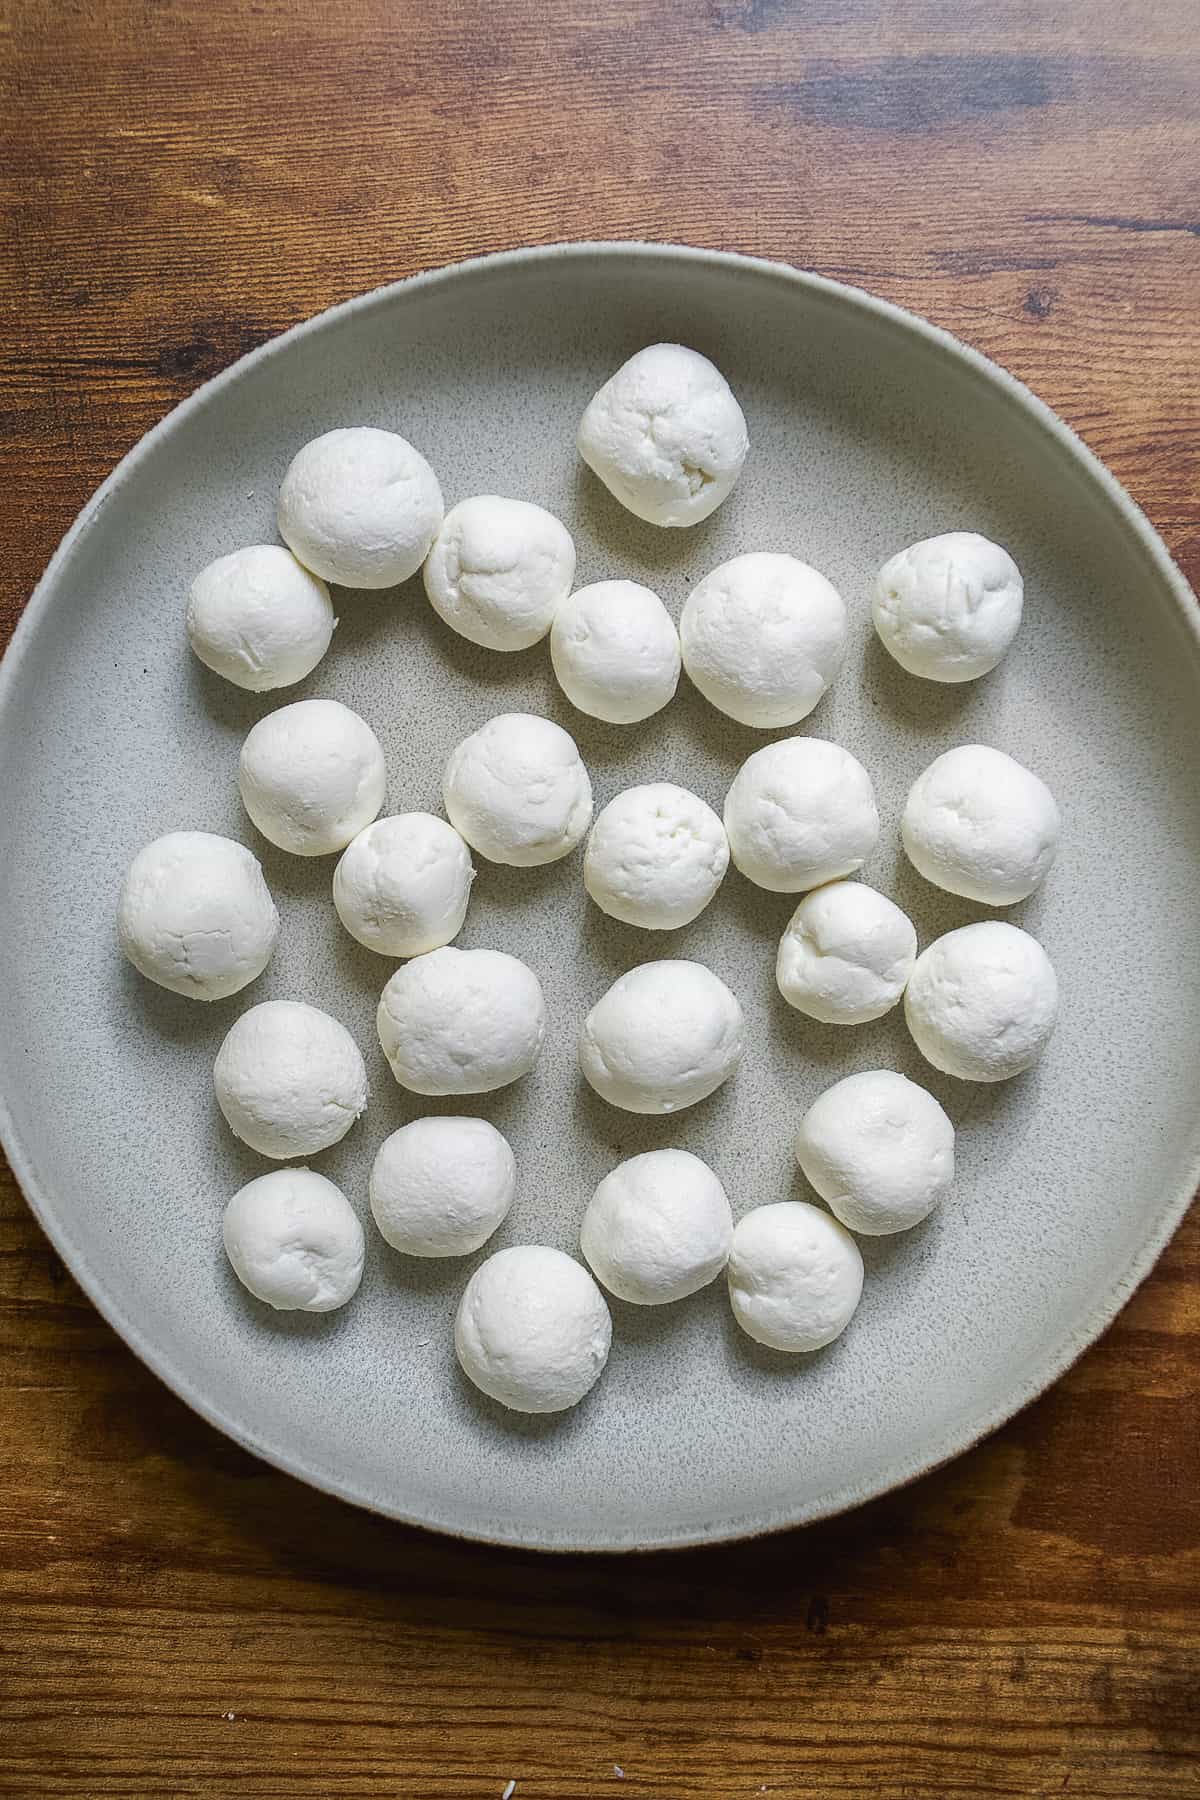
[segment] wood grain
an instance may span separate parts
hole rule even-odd
[[[1193,581],[1200,580],[1200,69],[1195,2],[897,0],[509,0],[339,0],[10,0],[0,11],[0,191],[9,253],[0,266],[0,641],[4,641],[53,546],[95,484],[162,412],[220,366],[307,314],[377,283],[478,251],[569,237],[653,237],[756,251],[857,282],[923,313],[999,359],[1057,407],[1130,486]],[[0,1789],[13,1795],[473,1797],[531,1800],[746,1796],[1181,1796],[1200,1792],[1200,1541],[1195,1401],[1200,1358],[1200,1229],[1190,1221],[1110,1334],[1039,1404],[948,1469],[838,1522],[732,1549],[621,1561],[507,1555],[398,1529],[304,1490],[223,1441],[155,1382],[105,1327],[52,1255],[7,1176],[0,1190]]]

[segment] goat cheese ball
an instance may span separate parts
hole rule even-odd
[[[384,589],[410,578],[425,560],[443,518],[443,499],[436,476],[425,458],[402,436],[372,426],[333,429],[305,445],[294,457],[284,477],[278,498],[277,521],[280,534],[301,563],[324,581],[362,589]]]
[[[765,746],[745,760],[726,795],[724,821],[734,865],[753,883],[772,892],[801,892],[859,871],[876,846],[880,824],[870,777],[856,758],[838,745],[816,738],[796,737]]]
[[[584,882],[589,894],[604,913],[623,922],[651,930],[671,930],[696,919],[716,893],[729,864],[729,845],[723,825],[713,810],[693,792],[665,781],[630,788],[617,795],[599,814],[589,836],[584,857]]]
[[[1055,858],[1061,827],[1059,811],[1051,791],[1041,779],[1012,758],[991,747],[973,744],[956,747],[936,759],[912,784],[902,816],[901,835],[908,858],[923,877],[944,890],[985,904],[1006,906],[1026,898],[1040,885]]]
[[[324,1176],[306,1167],[275,1170],[247,1183],[230,1199],[223,1216],[223,1239],[227,1257],[243,1287],[274,1309],[324,1313],[344,1305],[360,1287],[365,1251],[363,1228],[343,1192]]]
[[[679,629],[684,667],[691,681],[711,704],[743,725],[769,730],[794,724],[806,717],[822,698],[845,658],[847,632],[847,612],[837,589],[817,571],[791,555],[761,552],[740,555],[712,570],[691,592],[681,614]]]
[[[947,684],[974,680],[997,666],[1020,628],[1023,603],[1023,581],[1017,565],[1006,550],[977,533],[960,531],[942,534],[917,543],[889,559],[878,573],[873,596],[873,618],[879,637],[893,658],[911,674]]]
[[[629,724],[644,720],[664,708],[676,692],[681,666],[680,642],[676,628],[660,598],[651,589],[629,580],[608,580],[577,590],[557,609],[550,635],[551,660],[558,683],[572,704],[586,714],[614,724]]]
[[[864,1276],[861,1252],[846,1228],[823,1210],[803,1202],[789,1201],[759,1207],[746,1214],[735,1227],[727,1273],[730,1301],[736,1322],[756,1342],[784,1352],[812,1352],[835,1340],[847,1326],[860,1301]]]
[[[965,1080],[988,1082],[1005,1080],[1032,1067],[1046,1047],[1058,1017],[1058,985],[1054,969],[1043,947],[1025,932],[1007,922],[988,920],[956,929],[935,940],[917,959],[905,995],[905,1016],[917,1048],[934,1067]]]
[[[281,921],[257,859],[246,847],[221,835],[185,830],[161,836],[137,853],[126,872],[118,903],[118,939],[123,954],[141,974],[170,991],[204,1001],[220,1000],[240,991],[264,971],[277,943]]]
[[[235,1021],[221,1045],[214,1066],[214,1087],[219,1108],[236,1136],[260,1154],[278,1161],[314,1154],[340,1141],[367,1107],[368,1087],[365,1065],[354,1039],[341,1023],[316,1007],[300,1002],[273,1000],[252,1007]]]
[[[239,759],[238,784],[244,807],[255,826],[275,846],[298,856],[320,856],[342,850],[380,812],[386,792],[386,771],[382,747],[368,724],[342,703],[324,698],[294,702],[266,715],[248,732]]]
[[[546,1007],[539,979],[525,963],[506,953],[482,948],[467,950],[445,947],[415,958],[396,971],[383,990],[376,1017],[380,1042],[397,1082],[413,1092],[429,1096],[487,1093],[513,1082],[533,1069],[546,1029]]]
[[[328,650],[336,622],[327,587],[287,550],[275,545],[254,545],[227,554],[204,567],[191,584],[186,616],[186,629],[191,648],[204,665],[240,688],[258,693],[292,685],[310,674]]]
[[[748,448],[747,422],[722,373],[704,355],[677,344],[653,344],[636,353],[595,393],[581,420],[577,439],[580,456],[621,504],[641,519],[658,526],[685,527],[707,518],[728,496],[742,470]]]
[[[917,957],[917,937],[910,919],[889,898],[860,882],[842,879],[813,890],[802,899],[784,931],[777,954],[776,977],[781,997],[803,1014],[822,1023],[854,1025],[881,1017],[899,1002]]]
[[[495,717],[457,745],[448,759],[443,778],[444,805],[450,821],[469,845],[490,861],[524,867],[549,863],[570,853],[585,834],[593,818],[591,782],[573,738],[554,722],[534,714],[510,713]]]
[[[390,1246],[409,1255],[431,1258],[468,1255],[481,1247],[508,1215],[515,1191],[517,1165],[506,1138],[487,1121],[476,1117],[436,1116],[416,1119],[388,1136],[374,1160],[369,1185],[371,1211],[382,1236]]]
[[[575,576],[576,552],[570,533],[556,517],[533,503],[483,494],[459,502],[446,514],[423,568],[425,591],[435,611],[458,634],[477,645],[505,652],[523,650],[541,640],[550,629],[557,608],[569,593]]]
[[[851,1075],[824,1091],[805,1114],[796,1137],[795,1154],[804,1175],[845,1227],[865,1235],[886,1235],[906,1230],[924,1220],[944,1197],[954,1175],[954,1126],[936,1099],[924,1089],[893,1070],[878,1070]]]
[[[409,958],[440,948],[455,939],[465,919],[475,869],[462,836],[443,820],[426,812],[413,812],[376,820],[357,834],[343,853],[333,873],[333,900],[338,915],[348,932],[363,946],[393,958]]]
[[[455,1320],[455,1348],[463,1372],[481,1391],[513,1411],[538,1414],[557,1412],[576,1405],[594,1385],[608,1360],[612,1331],[611,1318],[604,1297],[590,1274],[572,1258],[554,1248],[521,1245],[494,1253],[471,1277],[461,1299]]]
[[[668,959],[639,965],[619,977],[589,1012],[581,1031],[579,1049],[580,1068],[592,1088],[607,1102],[632,1113],[653,1115],[676,1112],[698,1103],[716,1090],[734,1071],[742,1054],[744,1021],[740,1004],[724,982],[706,967],[693,961]]]
[[[733,1230],[732,1214],[723,1186],[708,1165],[687,1151],[670,1148],[633,1156],[616,1167],[598,1185],[583,1217],[580,1241],[583,1255],[601,1284],[619,1298],[637,1305],[666,1304],[693,1294],[714,1280],[728,1260]]]

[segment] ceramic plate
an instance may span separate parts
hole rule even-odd
[[[178,1393],[234,1439],[309,1482],[398,1518],[480,1538],[547,1548],[634,1548],[730,1538],[821,1517],[890,1488],[959,1451],[1046,1386],[1105,1325],[1152,1263],[1193,1193],[1200,1162],[1200,652],[1190,594],[1142,515],[1072,434],[1018,383],[936,330],[863,294],[771,264],[676,248],[600,244],[515,253],[420,277],[340,307],[257,351],[190,398],[144,439],[85,508],[28,608],[0,677],[0,967],[3,1140],[36,1213],[70,1268],[118,1331]],[[898,816],[910,781],[956,742],[982,741],[1012,752],[1052,783],[1064,811],[1064,846],[1043,892],[1008,913],[1047,945],[1062,982],[1062,1025],[1036,1072],[995,1088],[956,1084],[921,1064],[898,1013],[860,1029],[819,1028],[785,1007],[773,986],[774,949],[792,903],[731,876],[699,921],[667,936],[611,923],[584,896],[579,855],[541,870],[481,868],[461,944],[500,946],[529,960],[544,981],[552,1024],[534,1076],[471,1105],[511,1137],[521,1173],[516,1205],[491,1248],[532,1240],[575,1251],[581,1212],[599,1176],[630,1152],[676,1143],[712,1161],[738,1210],[806,1192],[790,1151],[800,1113],[827,1084],[851,1071],[893,1066],[931,1087],[959,1127],[958,1180],[939,1217],[898,1239],[864,1241],[867,1287],[852,1328],[824,1353],[792,1359],[756,1348],[732,1325],[722,1284],[666,1310],[613,1305],[616,1341],[607,1374],[578,1410],[543,1420],[508,1415],[468,1387],[452,1357],[451,1315],[474,1260],[404,1260],[371,1234],[363,1289],[342,1313],[274,1316],[239,1289],[220,1250],[222,1203],[265,1164],[234,1142],[213,1104],[209,1070],[222,1036],[245,1005],[282,995],[320,1004],[350,1025],[367,1058],[373,1088],[367,1116],[315,1166],[343,1185],[365,1220],[368,1165],[385,1135],[423,1110],[463,1111],[398,1090],[374,1039],[374,1007],[391,965],[349,940],[329,903],[332,860],[293,860],[261,843],[240,810],[233,774],[242,735],[271,706],[306,695],[338,696],[371,721],[389,757],[389,809],[438,808],[441,765],[454,742],[502,710],[545,712],[576,734],[601,804],[629,784],[666,776],[719,803],[740,760],[767,740],[713,712],[685,682],[666,712],[637,728],[606,727],[575,713],[555,687],[545,645],[512,657],[475,650],[440,624],[416,580],[388,594],[339,593],[334,649],[308,682],[275,697],[239,693],[189,655],[181,627],[189,577],[214,556],[274,536],[274,495],[295,448],[331,426],[361,422],[400,429],[430,457],[449,501],[486,490],[542,502],[576,534],[580,582],[627,575],[658,589],[673,612],[712,565],[748,548],[795,552],[831,576],[851,609],[851,652],[833,690],[801,728],[849,746],[874,776],[885,830],[865,875],[910,911],[922,942],[986,912],[927,886],[898,855]],[[591,392],[634,348],[666,338],[698,346],[725,370],[747,413],[753,449],[735,496],[699,528],[664,532],[631,519],[575,458],[575,424]],[[114,900],[128,859],[147,840],[181,826],[231,834],[260,854],[285,925],[266,975],[243,995],[208,1007],[154,988],[120,960],[114,941]],[[613,1111],[582,1086],[573,1051],[580,1019],[616,973],[666,953],[709,963],[741,997],[748,1047],[740,1074],[706,1102],[671,1120]],[[944,688],[908,677],[884,655],[869,624],[870,579],[886,555],[924,535],[968,526],[1006,544],[1026,573],[1026,623],[1003,666],[979,683]]]

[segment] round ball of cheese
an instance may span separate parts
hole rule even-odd
[[[214,1064],[214,1085],[219,1108],[236,1136],[260,1154],[281,1161],[318,1152],[340,1141],[367,1106],[368,1088],[364,1061],[349,1031],[330,1015],[305,1003],[275,1000],[252,1007],[237,1019],[223,1041]]]
[[[917,543],[888,560],[877,575],[873,603],[874,623],[884,646],[901,666],[914,675],[946,683],[969,682],[998,665],[1019,629],[1023,603],[1023,582],[1017,565],[1004,549],[974,532],[950,532]]]
[[[719,1179],[701,1159],[681,1149],[664,1149],[632,1157],[610,1172],[599,1184],[584,1214],[580,1238],[583,1255],[601,1283],[620,1299],[639,1305],[667,1304],[699,1291],[719,1274],[728,1260],[733,1228],[730,1205]]]
[[[563,602],[555,616],[550,637],[551,658],[556,677],[568,699],[583,713],[617,725],[639,722],[660,711],[673,697],[678,683],[681,661],[678,633],[660,598],[650,589],[628,580],[609,580],[580,589]]]
[[[714,569],[693,589],[683,608],[679,628],[684,666],[693,684],[720,711],[745,725],[767,730],[792,725],[806,717],[822,698],[844,660],[847,631],[846,609],[838,592],[822,574],[790,555],[761,552],[740,555]]]
[[[858,871],[873,851],[879,836],[880,824],[870,777],[856,758],[838,745],[816,738],[798,737],[771,744],[752,754],[743,764],[728,791],[724,808],[724,821],[734,864],[749,880],[772,892],[801,892]]]
[[[435,474],[423,456],[402,436],[372,426],[334,429],[305,445],[292,460],[279,491],[277,519],[280,534],[302,564],[326,581],[363,589],[383,589],[406,580],[421,567],[443,518],[443,500]]]
[[[670,783],[656,782],[628,789],[615,797],[598,815],[587,842],[583,877],[588,892],[603,912],[621,921],[652,930],[674,929],[693,921],[717,892],[730,858],[724,826],[710,807],[694,793]]]
[[[735,1226],[728,1268],[728,1287],[733,1314],[741,1328],[758,1343],[786,1352],[812,1352],[835,1340],[847,1326],[861,1299],[864,1271],[860,1250],[847,1230],[826,1212],[806,1203],[789,1201],[759,1207],[745,1215]]]
[[[511,1083],[533,1069],[547,1027],[545,1002],[538,978],[524,962],[505,953],[483,948],[468,950],[446,947],[412,959],[393,975],[382,992],[376,1020],[380,1042],[397,1081],[411,1091],[430,1096],[486,1093]]]
[[[1009,905],[1027,897],[1041,883],[1053,862],[1060,835],[1060,814],[1052,793],[1041,779],[1003,752],[984,745],[963,745],[938,757],[918,778],[910,790],[902,818],[901,836],[909,860],[928,881],[951,893],[990,905]]]
[[[548,863],[568,854],[586,833],[592,817],[592,786],[572,736],[551,721],[536,715],[512,713],[496,716],[452,750],[443,777],[444,805],[452,823],[469,845],[490,861],[513,866],[533,866]]]
[[[281,923],[258,861],[246,847],[227,838],[203,831],[170,832],[143,848],[128,867],[118,903],[118,935],[122,952],[140,973],[172,992],[207,1001],[222,999],[241,990],[263,972],[275,948]]]
[[[386,792],[386,770],[380,742],[365,721],[337,700],[311,699],[292,703],[266,715],[249,731],[240,754],[238,783],[245,810],[261,833],[278,848],[302,856],[319,856],[342,850],[379,813]]]
[[[372,1168],[369,1187],[371,1210],[382,1236],[394,1249],[419,1257],[465,1256],[480,1248],[506,1218],[516,1189],[516,1162],[507,1140],[487,1121],[474,1117],[435,1116],[417,1119],[391,1134],[380,1148]]]
[[[677,344],[655,344],[636,353],[596,393],[584,413],[578,432],[578,453],[620,503],[639,518],[660,526],[687,527],[709,516],[730,493],[742,469],[748,449],[747,422],[723,375],[705,356]]]
[[[780,942],[776,966],[777,983],[782,997],[802,1014],[826,1024],[859,1024],[879,1018],[899,1002],[917,955],[917,937],[910,919],[890,899],[858,881],[834,881],[807,894],[792,916]]]
[[[611,1343],[611,1319],[601,1291],[582,1265],[553,1247],[521,1246],[498,1251],[474,1272],[463,1294],[455,1320],[455,1348],[462,1369],[479,1389],[508,1408],[525,1413],[552,1413],[576,1405],[591,1388],[606,1365]]]
[[[457,935],[465,919],[474,871],[467,847],[458,833],[442,819],[425,812],[413,812],[374,821],[351,841],[337,864],[333,880],[333,902],[344,927],[363,945],[389,957],[410,958],[444,946]]]
[[[922,1054],[937,1069],[966,1080],[989,1082],[1007,1079],[1030,1068],[1040,1057],[1053,1031],[1058,1012],[1058,984],[1052,964],[1041,945],[1028,934],[1005,922],[988,920],[956,929],[935,940],[917,959],[905,995],[905,1015],[911,1033]]]
[[[711,970],[691,960],[659,960],[635,967],[618,978],[588,1014],[581,1031],[579,1050],[581,1071],[594,1090],[609,1103],[638,1114],[667,1114],[692,1106],[715,1091],[736,1069],[743,1047],[743,1013],[735,996]]]
[[[954,1176],[954,1127],[938,1101],[926,1090],[890,1069],[853,1074],[827,1089],[808,1110],[801,1123],[795,1145],[796,1158],[808,1181],[846,1227],[866,1235],[884,1235],[906,1230],[925,1219],[943,1197]]]
[[[342,1306],[356,1293],[361,1281],[365,1247],[362,1226],[341,1189],[318,1173],[305,1167],[275,1170],[244,1185],[229,1202],[223,1216],[223,1246],[238,1278],[251,1294],[275,1309],[324,1313]]]
[[[317,666],[328,648],[336,622],[326,585],[299,564],[290,552],[277,545],[258,545],[241,549],[215,560],[198,574],[191,585],[185,623],[191,648],[202,663],[237,686],[256,693],[284,687],[302,680]]]
[[[576,557],[573,539],[558,519],[540,507],[518,500],[483,494],[460,502],[446,514],[423,569],[426,593],[437,614],[462,637],[485,648],[517,652],[543,639],[574,580]]]

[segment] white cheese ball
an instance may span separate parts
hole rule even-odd
[[[482,1118],[438,1116],[417,1119],[388,1136],[374,1160],[369,1186],[371,1210],[382,1236],[391,1247],[410,1255],[430,1258],[466,1255],[480,1248],[506,1218],[516,1189],[516,1164],[510,1145],[498,1130]]]
[[[859,871],[876,846],[880,824],[870,777],[856,758],[838,745],[816,738],[796,737],[766,746],[746,759],[727,792],[723,819],[735,865],[750,881],[772,892],[801,892]]]
[[[1005,753],[984,745],[963,745],[940,756],[919,776],[909,792],[901,823],[902,842],[910,861],[927,880],[951,893],[990,905],[1010,905],[1027,897],[1039,886],[1055,858],[1061,827],[1059,811],[1051,791],[1041,779]]]
[[[542,865],[569,854],[586,832],[592,817],[592,785],[573,738],[556,723],[536,715],[512,713],[496,716],[456,746],[448,759],[443,778],[443,799],[449,819],[467,843],[491,862],[522,867]]]
[[[684,668],[696,688],[720,711],[745,725],[767,730],[794,724],[806,717],[822,698],[845,658],[847,613],[839,592],[821,573],[788,554],[759,552],[740,555],[714,569],[693,589],[684,606],[679,627]]]
[[[255,1297],[276,1309],[323,1313],[341,1307],[356,1293],[361,1281],[365,1249],[363,1228],[341,1189],[318,1173],[305,1167],[275,1170],[248,1183],[229,1201],[223,1216],[223,1237],[226,1254],[239,1280]]]
[[[919,1050],[934,1067],[962,1079],[983,1082],[1005,1080],[1030,1068],[1040,1057],[1053,1031],[1058,1012],[1058,984],[1052,964],[1042,946],[1027,933],[1005,922],[988,920],[956,929],[935,940],[917,959],[905,995],[905,1018]]]
[[[732,1216],[725,1190],[713,1171],[700,1159],[684,1150],[668,1148],[631,1157],[609,1173],[599,1184],[583,1216],[580,1239],[582,1252],[599,1281],[620,1299],[639,1305],[665,1304],[693,1294],[711,1282],[727,1264],[733,1232]]]
[[[277,518],[279,533],[302,564],[326,581],[363,589],[384,589],[407,579],[421,567],[443,518],[443,501],[437,478],[425,458],[402,436],[372,426],[335,429],[306,444],[292,460],[279,491]]]
[[[207,667],[244,690],[262,692],[292,685],[310,674],[328,649],[336,622],[327,587],[279,545],[255,545],[225,555],[205,567],[191,584],[185,624],[192,651]]]
[[[861,1252],[845,1227],[823,1210],[803,1202],[788,1201],[759,1207],[745,1215],[735,1227],[727,1275],[731,1305],[737,1323],[756,1342],[786,1352],[812,1352],[835,1340],[847,1326],[860,1301],[864,1276]]]
[[[386,771],[382,747],[367,723],[339,701],[311,699],[292,703],[266,715],[249,731],[240,753],[238,780],[244,808],[259,831],[276,847],[300,856],[320,856],[342,850],[379,812],[385,797]]]
[[[409,958],[442,947],[456,937],[465,919],[475,869],[462,837],[446,821],[422,811],[377,820],[358,833],[343,853],[333,873],[333,905],[347,931],[364,946],[393,958]]]
[[[743,467],[748,447],[746,423],[739,404],[719,370],[703,355],[677,344],[655,344],[636,353],[596,392],[581,420],[577,441],[580,455],[619,502],[639,518],[659,526],[688,527],[709,516],[730,493]]]
[[[445,947],[414,959],[397,971],[384,988],[376,1015],[379,1040],[397,1081],[412,1092],[433,1096],[486,1093],[513,1082],[533,1069],[546,1029],[546,1006],[539,979],[525,963],[506,953],[482,948],[467,950]]]
[[[603,912],[623,922],[651,930],[672,930],[695,920],[714,896],[728,867],[729,849],[725,829],[714,811],[694,793],[665,781],[625,789],[601,810],[589,836],[584,859],[584,880],[587,891]]]
[[[549,630],[557,608],[570,592],[576,565],[575,545],[565,526],[547,510],[520,500],[484,495],[462,500],[446,514],[423,569],[424,588],[435,611],[458,634],[477,645],[505,652],[523,650],[541,640]]]
[[[807,894],[796,909],[780,941],[776,966],[777,985],[783,998],[804,1015],[826,1024],[859,1024],[881,1017],[899,1002],[918,954],[916,933],[908,916],[887,897],[857,881],[842,880],[827,884]]]
[[[596,1382],[609,1356],[612,1327],[607,1305],[593,1278],[576,1260],[553,1248],[521,1245],[494,1253],[471,1277],[461,1299],[455,1320],[455,1348],[462,1370],[480,1390],[513,1411],[538,1414],[561,1411],[578,1403]]]
[[[954,1176],[954,1127],[938,1101],[924,1089],[891,1070],[876,1070],[849,1076],[823,1092],[803,1117],[796,1140],[795,1156],[808,1181],[846,1227],[865,1235],[885,1235],[909,1229],[927,1217],[944,1196]]]
[[[587,715],[615,724],[637,723],[660,711],[674,697],[680,673],[681,655],[678,633],[660,598],[650,589],[629,580],[609,580],[579,589],[559,606],[550,635],[551,658],[556,678],[570,702]]]
[[[260,1154],[280,1161],[313,1154],[340,1141],[367,1106],[368,1086],[364,1061],[351,1035],[337,1019],[306,1003],[274,1000],[252,1007],[235,1021],[220,1047],[214,1066],[214,1085],[219,1108],[236,1136]]]
[[[945,683],[961,683],[984,675],[1000,662],[1020,626],[1023,602],[1023,580],[1016,564],[1006,550],[977,533],[960,531],[939,535],[915,544],[886,561],[876,579],[872,613],[880,639],[898,664],[914,675]]]
[[[618,978],[588,1014],[580,1033],[579,1062],[586,1080],[604,1100],[637,1114],[667,1114],[692,1106],[715,1091],[734,1071],[742,1054],[744,1020],[739,1002],[723,981],[703,965],[687,960],[659,960],[635,967]]]
[[[123,953],[139,972],[170,991],[205,1001],[216,1001],[240,991],[263,972],[274,950],[280,930],[280,919],[257,859],[246,847],[222,836],[196,831],[168,833],[143,848],[133,859],[125,877],[118,904],[118,938]]]

